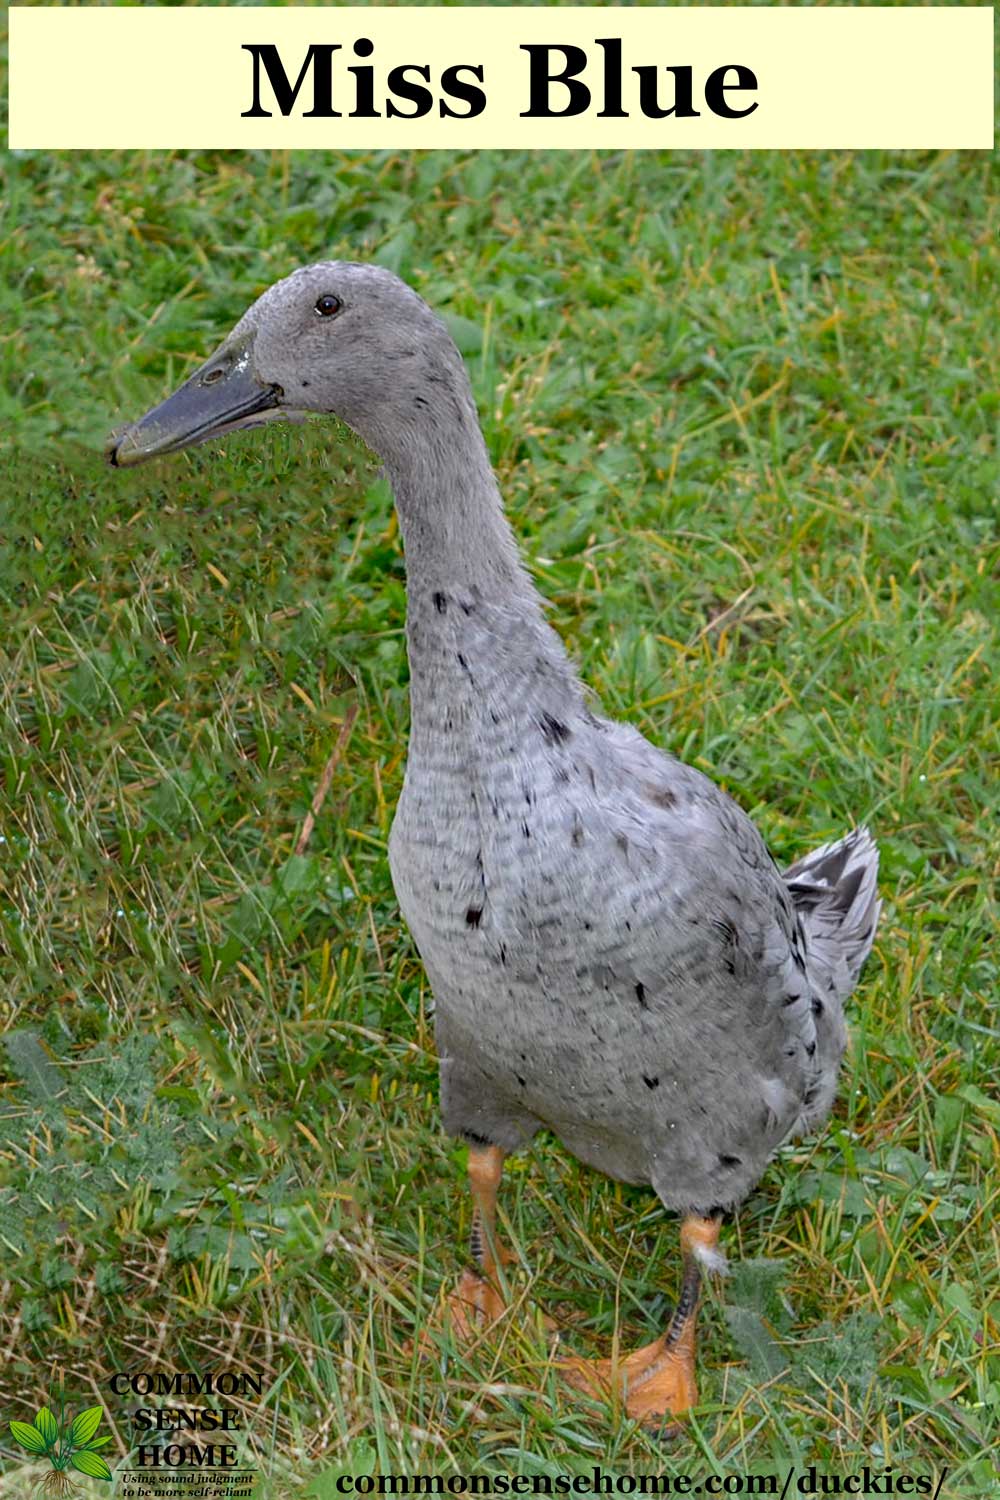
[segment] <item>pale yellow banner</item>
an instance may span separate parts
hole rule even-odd
[[[693,148],[991,148],[993,143],[993,7],[579,7],[151,7],[11,7],[10,144],[15,148]]]

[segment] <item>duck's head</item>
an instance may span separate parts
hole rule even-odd
[[[384,268],[348,262],[322,262],[302,268],[270,287],[248,310],[215,352],[167,399],[110,438],[105,453],[112,466],[125,467],[270,420],[317,412],[339,416],[385,459],[407,438],[420,414],[448,404],[452,421],[457,411],[471,408],[460,355],[442,322],[410,287]]]

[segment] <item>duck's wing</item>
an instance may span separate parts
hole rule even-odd
[[[834,994],[842,1001],[854,990],[873,942],[881,909],[877,891],[879,851],[867,828],[859,827],[838,841],[818,847],[788,868],[783,877],[801,924],[814,978],[827,994]]]
[[[758,1128],[772,1150],[782,1138],[821,1120],[831,1107],[845,1041],[843,1000],[853,987],[870,943],[878,908],[874,885],[877,856],[869,836],[860,833],[808,856],[783,877],[752,821],[726,793],[695,769],[658,750],[627,725],[609,724],[602,732],[621,781],[615,809],[635,829],[645,820],[643,834],[658,856],[650,865],[661,896],[647,907],[647,920],[637,938],[636,953],[647,971],[658,971],[691,1017],[683,1041],[714,1034],[720,1067],[763,1105]]]

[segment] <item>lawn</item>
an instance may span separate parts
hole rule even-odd
[[[950,1471],[942,1494],[984,1496],[994,1484],[1000,1385],[1000,1062],[996,1026],[998,492],[998,194],[986,154],[811,155],[780,154],[69,155],[8,157],[2,288],[3,441],[0,510],[0,998],[7,1035],[0,1052],[0,1412],[26,1420],[43,1400],[107,1406],[120,1462],[135,1402],[107,1393],[111,1371],[238,1369],[262,1378],[264,1395],[246,1400],[246,1455],[265,1471],[261,1496],[329,1495],[337,1472],[471,1474],[756,1474]],[[502,1204],[526,1316],[496,1345],[421,1360],[411,1343],[465,1260],[464,1151],[440,1132],[428,984],[392,897],[385,846],[405,758],[404,565],[390,496],[370,454],[322,421],[242,435],[131,473],[110,473],[99,458],[106,431],[155,402],[209,351],[259,291],[298,263],[335,256],[375,260],[400,272],[448,317],[467,361],[509,511],[553,620],[607,710],[710,773],[750,811],[781,861],[866,820],[882,848],[883,920],[865,976],[848,1009],[853,1041],[833,1119],[817,1137],[785,1147],[724,1237],[735,1273],[705,1301],[700,1415],[670,1445],[559,1391],[535,1314],[545,1308],[573,1348],[606,1352],[658,1333],[677,1287],[676,1226],[651,1197],[583,1170],[549,1137],[510,1164]],[[0,1493],[24,1494],[21,1454],[5,1446]]]

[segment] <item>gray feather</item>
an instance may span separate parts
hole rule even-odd
[[[855,987],[872,946],[881,909],[877,892],[878,850],[867,828],[859,827],[840,840],[817,848],[784,871],[784,878],[803,924],[813,965],[832,984],[840,1000],[846,999]]]

